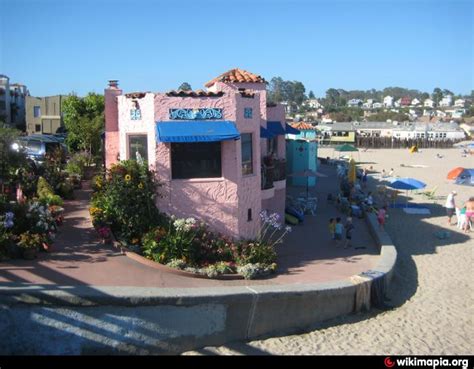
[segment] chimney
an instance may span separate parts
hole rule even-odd
[[[111,89],[118,89],[118,80],[109,80],[109,86],[107,86]]]
[[[118,104],[117,97],[122,94],[122,90],[118,86],[118,80],[110,80],[108,86],[104,91],[105,109],[105,163],[107,168],[118,161],[120,148],[118,121]]]

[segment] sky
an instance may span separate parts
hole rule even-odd
[[[204,88],[206,82],[228,70],[237,67],[262,76],[268,80],[275,76],[303,82],[308,93],[311,89],[317,96],[323,96],[328,88],[358,89],[362,90],[398,86],[432,92],[435,87],[447,88],[457,94],[469,94],[473,88],[474,1],[424,0],[317,1],[295,0],[186,1],[100,0],[0,0],[0,73],[10,77],[10,83],[24,83],[34,97],[69,93],[73,91],[82,96],[90,92],[102,93],[109,79],[117,79],[124,91],[165,91],[178,88],[182,82],[189,82],[194,89]]]

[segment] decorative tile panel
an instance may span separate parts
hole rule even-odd
[[[222,109],[218,108],[210,108],[188,109],[183,109],[169,109],[169,118],[173,120],[195,120],[216,119],[223,119]]]
[[[141,110],[139,109],[131,109],[130,112],[130,119],[133,120],[141,120]]]
[[[252,116],[253,112],[252,108],[244,108],[244,118],[248,119],[252,119]]]

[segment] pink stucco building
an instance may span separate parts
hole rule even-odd
[[[283,105],[267,105],[266,82],[262,77],[239,69],[233,69],[206,83],[207,91],[171,91],[164,93],[143,92],[123,94],[116,81],[110,81],[105,91],[105,152],[107,168],[119,160],[133,159],[146,160],[150,168],[156,171],[157,178],[162,185],[157,205],[161,211],[181,217],[194,217],[204,220],[213,229],[236,238],[255,238],[260,226],[259,212],[264,209],[284,215],[286,186],[285,173],[285,115]]]

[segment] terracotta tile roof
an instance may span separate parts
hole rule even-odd
[[[290,124],[292,125],[290,126],[299,130],[312,130],[316,129],[310,124],[305,122],[299,122],[297,123]]]
[[[238,68],[236,68],[228,71],[213,79],[205,84],[206,87],[210,87],[216,82],[221,81],[219,82],[242,83],[266,83],[265,79],[260,76]]]
[[[190,90],[184,91],[186,90],[173,90],[166,92],[166,95],[169,96],[190,97],[219,97],[224,95],[224,91],[215,92],[211,92],[205,91],[200,89],[195,91]]]
[[[134,98],[139,99],[144,98],[147,92],[131,92],[133,93],[128,93],[124,95],[128,98]]]

